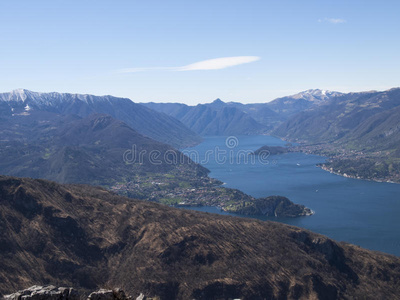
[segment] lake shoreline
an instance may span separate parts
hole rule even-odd
[[[396,182],[391,180],[387,180],[375,178],[362,178],[364,177],[350,175],[346,173],[343,173],[333,170],[333,168],[330,168],[324,164],[317,164],[316,166],[321,169],[332,174],[347,178],[355,179],[360,180],[370,181],[374,182],[385,183],[400,184],[400,182]]]
[[[347,178],[363,180],[384,183],[391,183],[400,184],[400,179],[398,174],[391,174],[388,178],[372,177],[366,177],[358,174],[356,175],[348,174],[348,172],[341,172],[341,170],[335,169],[326,165],[328,163],[337,163],[343,160],[350,160],[354,161],[354,165],[357,166],[357,162],[363,159],[367,159],[371,161],[379,162],[384,161],[380,156],[374,157],[358,151],[350,151],[343,148],[325,144],[316,144],[318,145],[309,144],[305,141],[296,141],[288,139],[276,137],[286,142],[291,143],[297,143],[297,145],[287,147],[289,152],[309,154],[325,157],[328,161],[324,163],[318,164],[316,166],[327,172],[340,176]],[[336,155],[332,155],[333,152]]]
[[[276,221],[303,228],[325,235],[336,240],[351,243],[373,250],[381,251],[400,256],[400,243],[397,238],[400,234],[400,203],[397,198],[400,193],[400,186],[366,179],[354,180],[349,176],[342,176],[343,174],[329,174],[329,170],[324,170],[320,166],[328,161],[330,156],[325,152],[308,151],[301,145],[292,144],[290,152],[280,155],[274,155],[267,158],[275,163],[264,164],[256,159],[252,164],[250,159],[247,163],[241,162],[231,164],[228,158],[226,164],[222,164],[212,156],[204,166],[212,172],[208,175],[225,183],[224,187],[237,189],[257,199],[266,195],[283,195],[295,203],[300,203],[312,209],[314,213],[311,218],[305,217],[292,218],[278,217],[260,217],[264,220]],[[200,162],[209,150],[218,147],[226,153],[235,155],[233,161],[242,153],[253,152],[265,145],[283,147],[288,146],[286,141],[270,136],[238,136],[238,145],[233,149],[226,146],[226,137],[207,137],[203,143],[193,149],[198,151]],[[197,207],[198,210],[224,214],[228,213],[217,208]],[[233,214],[240,217],[259,217]]]

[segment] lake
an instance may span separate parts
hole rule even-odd
[[[293,202],[305,205],[315,211],[314,216],[294,218],[285,218],[257,216],[258,219],[278,221],[308,229],[325,235],[338,241],[345,241],[369,249],[382,251],[400,256],[400,184],[383,183],[347,178],[329,173],[317,167],[316,164],[325,161],[325,157],[300,153],[290,153],[279,155],[260,157],[249,156],[248,152],[253,151],[264,145],[275,146],[284,146],[286,142],[272,136],[254,136],[220,137],[206,137],[203,143],[193,148],[185,149],[190,157],[200,163],[211,171],[210,176],[218,179],[224,182],[226,187],[235,188],[247,193],[255,197],[264,197],[272,195],[280,195],[288,197]],[[192,209],[216,213],[222,213],[219,209],[212,207],[193,207]]]

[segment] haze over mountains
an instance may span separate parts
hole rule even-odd
[[[236,102],[224,102],[219,99],[207,104],[200,104],[196,106],[190,106],[178,103],[147,103],[137,104],[128,99],[109,96],[100,96],[56,93],[39,93],[21,89],[6,93],[0,94],[0,115],[4,116],[21,115],[26,115],[31,111],[45,111],[65,115],[72,114],[82,117],[86,117],[91,114],[107,114],[118,120],[121,120],[141,134],[178,148],[195,145],[201,141],[199,135],[205,136],[212,135],[244,135],[269,133],[299,113],[331,103],[333,99],[339,98],[343,100],[356,98],[358,93],[345,94],[337,92],[315,89],[306,91],[293,95],[276,99],[267,103],[244,104]],[[276,131],[277,134],[285,134],[280,131]],[[321,115],[325,114],[321,110]]]
[[[212,103],[193,106],[174,103],[148,103],[144,105],[177,118],[194,131],[201,135],[271,134],[288,140],[300,142],[304,145],[315,145],[310,151],[330,156],[336,156],[340,154],[341,158],[351,159],[343,161],[342,168],[346,170],[346,174],[361,178],[400,181],[400,173],[397,168],[400,164],[400,88],[396,88],[386,91],[374,91],[354,93],[344,93],[315,89],[306,91],[293,95],[276,99],[267,103],[245,104],[234,102],[222,102],[219,98]],[[340,170],[340,165],[335,165],[333,169]],[[356,151],[353,157],[350,151]],[[317,144],[321,144],[317,150]]]
[[[222,216],[172,208],[157,204],[120,197],[101,188],[78,185],[62,185],[47,181],[0,176],[0,293],[5,294],[36,284],[54,284],[58,286],[71,286],[81,289],[95,289],[106,286],[121,287],[130,294],[137,295],[141,292],[149,296],[158,296],[162,299],[366,299],[394,299],[400,294],[400,260],[396,257],[362,249],[356,246],[335,242],[323,236],[280,223]]]
[[[264,132],[265,128],[250,116],[239,109],[226,104],[219,99],[209,104],[202,104],[192,107],[181,104],[174,104],[148,103],[144,105],[155,110],[158,110],[178,119],[189,128],[198,134],[203,136],[212,135],[233,135],[260,134]]]
[[[142,105],[137,104],[126,98],[119,98],[111,96],[101,96],[85,95],[62,93],[39,93],[21,89],[6,93],[0,94],[0,116],[9,116],[21,114],[28,114],[28,110],[45,111],[60,114],[73,114],[82,117],[86,117],[92,114],[107,114],[118,120],[121,120],[140,133],[161,142],[169,144],[177,148],[181,148],[194,145],[200,142],[201,138],[194,133],[177,120],[166,115],[150,110]]]
[[[368,178],[389,176],[398,165],[400,137],[398,127],[400,95],[398,89],[381,92],[343,93],[314,89],[278,99],[267,103],[245,104],[234,102],[224,102],[218,99],[211,103],[192,106],[176,103],[151,103],[137,104],[128,99],[109,96],[100,96],[53,93],[38,93],[25,90],[16,90],[9,93],[0,94],[0,114],[4,137],[10,133],[6,126],[14,126],[16,134],[8,140],[18,139],[18,130],[16,122],[23,122],[24,118],[31,125],[23,127],[27,136],[39,137],[44,134],[39,127],[36,134],[33,129],[28,134],[29,126],[35,127],[41,118],[49,118],[53,122],[58,119],[50,114],[59,115],[64,120],[57,123],[58,128],[67,122],[78,121],[75,117],[84,118],[94,114],[105,114],[124,122],[138,133],[179,148],[194,145],[200,142],[200,136],[219,135],[244,135],[271,134],[288,139],[310,144],[323,143],[337,148],[372,153],[387,151],[387,155],[395,160],[378,167],[379,171],[367,175]],[[3,169],[13,175],[23,175],[18,168],[9,169],[6,161]],[[372,168],[375,159],[363,165],[363,173]],[[357,170],[351,170],[355,177],[361,176]],[[29,175],[35,173],[35,168],[30,167]],[[30,160],[30,166],[34,165],[38,160]],[[43,157],[51,154],[47,151],[42,152]],[[95,164],[92,157],[88,160]],[[324,151],[324,155],[332,155]],[[65,181],[57,176],[57,180]],[[50,158],[47,163],[52,163]]]
[[[194,131],[201,135],[214,135],[271,134],[292,141],[296,141],[307,147],[306,152],[324,155],[335,159],[323,166],[328,170],[353,177],[383,181],[391,181],[400,182],[400,137],[399,130],[400,110],[399,106],[400,102],[399,87],[386,91],[375,91],[352,93],[344,93],[315,89],[306,91],[293,95],[276,99],[267,103],[244,104],[235,102],[222,102],[219,98],[212,103],[193,106],[174,103],[149,103],[143,104],[153,109],[165,113],[178,119]]]
[[[270,131],[292,116],[311,107],[320,105],[329,101],[329,100],[342,94],[337,92],[327,91],[315,89],[316,90],[308,90],[294,95],[276,99],[273,101],[266,103],[244,104],[236,102],[224,102],[219,99],[207,104],[200,104],[196,106],[189,106],[184,104],[174,103],[142,103],[146,106],[157,111],[165,113],[176,118],[188,127],[197,133],[203,136],[212,135],[245,135],[262,134]]]
[[[338,146],[361,151],[389,151],[391,156],[398,156],[397,150],[399,142],[397,115],[398,117],[399,89],[394,89],[382,92],[343,93],[314,89],[278,99],[267,103],[245,104],[234,102],[224,102],[218,99],[211,103],[192,106],[176,103],[151,103],[137,104],[128,99],[116,97],[53,93],[38,93],[25,90],[16,90],[9,93],[0,94],[0,114],[3,120],[45,112],[61,115],[75,115],[79,117],[86,117],[92,114],[107,114],[116,119],[124,122],[138,133],[179,148],[200,143],[200,136],[217,135],[241,135],[272,134],[291,140],[306,141],[312,143],[333,143]]]

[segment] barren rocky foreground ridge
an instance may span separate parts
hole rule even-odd
[[[216,215],[178,209],[122,197],[100,188],[81,185],[62,185],[49,181],[0,176],[0,291],[4,296],[33,285],[52,284],[56,286],[71,286],[86,293],[106,286],[123,288],[130,296],[139,291],[146,295],[163,299],[227,299],[231,298],[250,299],[336,299],[343,298],[396,299],[400,293],[400,258],[363,249],[356,246],[337,242],[312,232],[279,223]]]

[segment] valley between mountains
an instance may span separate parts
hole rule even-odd
[[[298,94],[277,99],[267,103],[247,104],[232,102],[223,102],[219,99],[209,104],[201,104],[194,106],[172,103],[147,103],[146,106],[175,117],[194,131],[200,134],[222,135],[267,134],[276,136],[301,145],[290,150],[327,156],[331,159],[321,168],[331,172],[348,177],[380,181],[400,182],[400,133],[399,129],[400,103],[400,88],[395,88],[385,91],[372,91],[356,93],[343,93],[320,90],[309,90]]]

